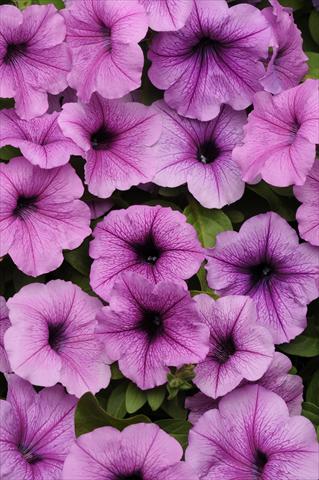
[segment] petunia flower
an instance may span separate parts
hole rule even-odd
[[[174,31],[178,30],[184,26],[191,12],[193,5],[193,0],[139,0],[139,3],[142,4],[146,11],[148,16],[149,25],[152,30],[159,31]]]
[[[319,274],[319,252],[305,244],[299,245],[298,236],[291,226],[287,222],[274,212],[269,212],[251,218],[244,223],[239,232],[223,232],[217,235],[216,247],[208,251],[207,277],[209,286],[214,289],[220,295],[247,295],[253,298],[257,304],[258,322],[268,328],[272,334],[275,343],[287,342],[302,332],[306,326],[307,304],[319,296],[316,284]]]
[[[76,102],[77,98],[76,91],[69,87],[67,87],[67,88],[58,94],[57,95],[53,95],[49,94],[48,97],[49,108],[47,113],[52,113],[56,111],[59,112],[61,111],[63,106],[65,103],[69,103]]]
[[[0,164],[0,257],[8,253],[18,268],[28,275],[36,276],[56,269],[63,261],[62,249],[73,249],[79,246],[82,242],[91,232],[89,225],[90,219],[90,209],[84,202],[78,200],[82,195],[84,190],[80,179],[70,165],[48,170],[44,170],[32,165],[22,157],[12,159],[8,164]]]
[[[91,220],[94,220],[105,214],[110,210],[111,210],[114,205],[111,199],[101,199],[95,198],[97,199],[89,200],[87,203],[90,209],[91,215]]]
[[[183,450],[179,443],[155,424],[138,423],[127,427],[121,432],[111,427],[103,427],[78,437],[72,446],[64,465],[62,480],[85,480],[89,478],[111,480],[198,480],[197,476],[190,467],[181,461]]]
[[[302,46],[302,39],[300,31],[294,22],[292,12],[288,12],[278,2],[273,4],[273,8],[268,8],[261,10],[272,29],[273,34],[272,51],[268,62],[265,76],[260,81],[266,91],[276,94],[298,85],[308,71],[307,62],[308,58],[303,51]]]
[[[301,238],[316,246],[319,246],[319,204],[318,200],[319,196],[319,160],[316,160],[311,170],[307,176],[305,184],[301,186],[294,186],[294,193],[297,198],[303,204],[297,209],[296,218],[298,222],[298,227]]]
[[[221,104],[225,103],[237,110],[243,110],[252,103],[254,93],[262,89],[259,79],[266,73],[261,59],[267,58],[271,32],[267,20],[257,8],[246,4],[237,5],[229,8],[225,0],[214,1],[208,0],[194,0],[194,6],[184,28],[176,32],[160,33],[154,37],[148,55],[152,63],[148,73],[150,79],[155,86],[165,91],[165,101],[181,115],[205,121],[217,117]]]
[[[69,50],[64,42],[66,31],[64,20],[53,5],[32,5],[21,11],[16,7],[3,4],[0,8],[0,97],[15,97],[17,115],[27,120],[45,113],[48,108],[48,93],[57,94],[67,87],[67,75],[71,68],[71,58]]]
[[[243,180],[253,183],[261,178],[272,185],[278,186],[299,185],[304,184],[307,175],[311,169],[315,160],[315,144],[319,142],[319,80],[308,79],[303,84],[274,96],[266,92],[260,92],[255,95],[254,102],[254,110],[248,115],[248,124],[244,127],[245,133],[243,144],[236,147],[233,152],[233,159],[239,163],[242,170]]]
[[[85,180],[91,193],[102,198],[107,198],[113,193],[115,189],[126,190],[135,185],[148,182],[152,179],[155,167],[155,160],[150,146],[158,140],[161,130],[161,119],[159,114],[151,108],[138,103],[128,102],[120,100],[105,100],[95,93],[88,105],[77,103],[69,103],[64,105],[58,121],[65,136],[70,138],[83,150],[86,161],[85,170]]]
[[[8,387],[7,400],[0,400],[0,436],[1,478],[8,480],[41,480],[45,479],[60,480],[64,461],[75,438],[74,429],[74,415],[76,403],[76,398],[65,393],[62,386],[46,388],[36,393],[31,384],[15,375],[7,375]]]
[[[210,347],[206,358],[195,367],[195,377],[193,381],[202,392],[215,399],[226,394],[238,386],[242,380],[256,381],[264,375],[271,362],[274,351],[274,346],[271,334],[264,328],[256,323],[257,315],[255,303],[251,298],[239,295],[220,298],[216,302],[209,296],[204,293],[195,297],[201,321],[210,329]]]
[[[156,283],[162,280],[178,280],[183,284],[182,280],[188,279],[197,272],[204,258],[204,251],[199,242],[195,229],[190,224],[186,223],[186,217],[177,211],[159,206],[150,206],[134,205],[125,210],[112,211],[98,224],[93,233],[94,239],[90,244],[89,254],[94,260],[91,268],[90,281],[93,290],[102,298],[108,300],[114,283],[121,273],[125,271],[133,271],[142,275],[147,279]]]
[[[285,402],[288,408],[290,415],[300,415],[302,410],[303,392],[303,385],[301,376],[293,374],[289,374],[292,364],[289,358],[280,352],[275,352],[271,362],[265,374],[260,379],[255,382],[242,381],[238,388],[248,384],[258,384],[280,396]],[[218,408],[218,404],[221,398],[214,399],[200,392],[185,399],[185,406],[190,412],[187,419],[194,425],[202,415],[207,411],[214,408]]]
[[[10,145],[19,148],[26,159],[31,163],[45,169],[48,169],[66,164],[69,160],[71,155],[80,155],[82,151],[74,142],[64,136],[57,122],[59,114],[55,112],[51,114],[45,114],[42,116],[28,121],[20,119],[14,109],[4,109],[0,111],[0,147]]]
[[[4,335],[10,325],[10,322],[8,314],[8,310],[5,299],[4,297],[0,296],[0,372],[10,372],[11,369],[8,358],[7,353],[4,347]]]
[[[232,160],[232,150],[243,138],[243,126],[246,120],[245,112],[236,112],[227,106],[223,106],[219,114],[215,119],[208,122],[202,122],[182,117],[168,107],[163,101],[155,102],[155,107],[161,112],[163,128],[159,142],[155,146],[157,154],[157,169],[153,182],[164,187],[174,187],[187,183],[190,192],[205,208],[220,208],[227,204],[232,203],[240,199],[244,192],[244,183],[241,179],[241,173],[237,163]]]
[[[315,429],[307,418],[300,416],[289,417],[288,409],[282,398],[258,385],[250,385],[234,391],[220,400],[218,408],[209,411],[202,416],[190,432],[189,439],[189,446],[186,451],[186,463],[192,467],[201,479],[218,480],[271,480],[275,479],[286,480],[317,480],[319,468],[318,460],[319,454]]]
[[[137,0],[78,0],[74,2],[70,1],[66,3],[67,8],[63,12],[67,29],[66,42],[72,52],[73,64],[71,72],[68,76],[69,85],[76,90],[80,99],[87,103],[94,92],[98,92],[105,98],[119,98],[141,86],[141,77],[144,60],[142,50],[138,44],[144,37],[147,31],[148,25],[145,9]]]
[[[162,281],[155,285],[136,273],[125,272],[115,284],[110,297],[109,306],[105,307],[97,315],[98,325],[96,330],[104,344],[106,354],[110,359],[119,361],[119,367],[123,374],[134,382],[142,389],[148,389],[164,384],[167,380],[168,366],[180,367],[184,364],[195,363],[204,359],[208,351],[208,328],[201,323],[197,312],[195,303],[183,286],[171,281]]]
[[[21,377],[36,385],[51,386],[59,382],[65,386],[68,392],[79,397],[88,391],[95,393],[108,385],[110,378],[110,369],[106,362],[102,346],[94,332],[97,323],[95,318],[102,306],[100,301],[84,292],[76,285],[62,280],[53,280],[46,284],[33,283],[26,286],[8,300],[9,313],[12,326],[7,331],[5,335],[5,346],[13,371]]]

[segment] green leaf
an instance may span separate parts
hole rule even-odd
[[[8,145],[1,148],[0,149],[0,159],[3,160],[9,160],[12,158],[16,157],[21,156],[21,154],[20,150],[14,147]]]
[[[280,0],[280,4],[285,7],[290,7],[294,9],[294,10],[298,10],[301,9],[306,6],[306,1],[309,1],[307,0]]]
[[[57,9],[61,9],[64,8],[64,4],[63,0],[37,0],[40,5],[44,5],[51,4],[53,3]]]
[[[244,214],[241,211],[233,209],[229,209],[231,210],[227,210],[227,215],[229,218],[232,224],[238,224],[244,222],[245,218]]]
[[[116,362],[111,365],[111,376],[113,380],[118,380],[123,378],[124,377],[119,368],[117,362]]]
[[[13,98],[0,98],[0,110],[5,109],[14,108],[15,104],[15,102]]]
[[[310,402],[304,402],[302,406],[302,415],[308,418],[314,425],[318,426],[319,424],[319,407]]]
[[[316,44],[319,45],[319,13],[317,10],[313,9],[309,17],[309,29],[312,37]]]
[[[150,419],[143,415],[139,415],[124,419],[115,418],[107,413],[99,404],[96,398],[91,393],[87,393],[82,396],[78,403],[75,414],[75,427],[76,435],[78,436],[91,431],[97,428],[105,426],[110,426],[122,430],[129,425],[139,423],[150,423]]]
[[[188,434],[191,427],[190,423],[184,420],[172,419],[165,419],[154,422],[158,425],[165,431],[176,439],[181,444],[184,449],[187,447],[188,438]]]
[[[290,342],[291,343],[281,344],[279,347],[280,350],[291,355],[295,355],[303,357],[314,357],[319,355],[319,336],[310,336],[310,333],[308,333],[305,330],[304,333],[300,335]]]
[[[134,413],[140,409],[146,402],[147,400],[146,393],[138,388],[134,383],[129,383],[129,384],[126,390],[125,400],[125,404],[127,412],[130,413]]]
[[[165,386],[159,386],[161,387],[154,388],[146,392],[147,398],[148,403],[152,410],[153,411],[154,411],[158,410],[161,406],[165,398],[166,394],[166,390]]]
[[[308,64],[309,70],[305,78],[308,78],[319,79],[319,53],[313,52],[309,52],[309,51],[305,53],[308,57]]]
[[[306,401],[311,403],[314,404],[319,407],[319,370],[317,370],[313,375],[311,379],[310,383],[307,389],[306,396]]]
[[[81,274],[76,271],[77,270],[72,269],[73,271],[74,272],[70,273],[67,279],[71,281],[77,285],[85,292],[92,296],[96,296],[91,288],[89,281],[89,277]]]
[[[125,402],[125,395],[127,387],[127,383],[123,382],[116,386],[109,396],[106,409],[109,414],[115,417],[119,418],[123,418],[127,412]]]
[[[79,247],[73,250],[64,250],[64,256],[65,260],[76,270],[81,274],[85,276],[88,276],[90,272],[91,261],[88,253],[89,245],[89,240],[87,237]]]
[[[189,205],[185,208],[184,213],[189,223],[193,225],[197,232],[199,239],[204,247],[213,247],[215,244],[217,234],[226,230],[232,230],[232,225],[228,217],[222,210],[210,209],[206,209],[193,199],[191,199]]]
[[[186,420],[187,414],[187,413],[184,407],[184,399],[182,396],[183,400],[180,400],[180,398],[176,396],[174,399],[170,400],[165,400],[161,407],[163,411],[171,417],[175,419],[179,419]]]
[[[185,193],[185,188],[184,186],[181,186],[173,188],[161,187],[159,189],[159,194],[162,196],[170,198],[171,197],[175,197]]]
[[[271,187],[264,182],[261,182],[256,185],[248,185],[247,188],[254,192],[266,200],[273,211],[277,213],[288,221],[293,221],[295,218],[295,213],[293,209],[286,206],[286,203],[283,203],[282,199],[271,189]]]

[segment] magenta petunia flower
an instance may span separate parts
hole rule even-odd
[[[32,165],[22,157],[12,159],[8,164],[0,164],[0,257],[8,253],[20,270],[29,275],[36,276],[53,270],[60,266],[63,260],[62,249],[73,249],[79,246],[82,242],[91,232],[89,225],[90,219],[90,209],[84,202],[78,200],[82,195],[84,190],[80,179],[70,165],[48,170],[44,170]]]
[[[242,226],[239,232],[223,232],[217,235],[216,247],[208,251],[208,262],[207,266],[209,286],[214,289],[221,295],[248,295],[257,302],[258,322],[268,328],[272,334],[276,344],[286,342],[302,332],[306,326],[307,304],[319,296],[316,281],[319,277],[319,252],[312,249],[306,244],[299,245],[297,234],[287,222],[274,212],[269,212],[249,219]]]
[[[163,129],[161,137],[155,147],[157,154],[157,169],[153,182],[164,187],[174,187],[187,183],[189,191],[205,208],[220,208],[227,204],[232,203],[240,199],[244,192],[244,183],[241,179],[241,173],[237,163],[232,160],[232,150],[243,138],[243,126],[246,120],[245,112],[236,112],[227,106],[223,106],[217,118],[209,122],[202,122],[182,117],[168,107],[162,100],[154,104],[162,114]]]
[[[273,4],[273,8],[265,8],[262,12],[272,29],[273,34],[272,49],[273,49],[269,59],[265,76],[261,79],[261,83],[264,87],[266,91],[277,94],[287,89],[297,86],[306,74],[308,69],[307,62],[308,58],[303,51],[302,46],[302,39],[300,31],[294,22],[292,12],[288,12],[278,2]]]
[[[96,322],[95,318],[102,305],[98,299],[83,292],[77,285],[60,280],[54,280],[46,284],[33,283],[24,287],[7,302],[12,326],[8,329],[5,335],[5,345],[12,369],[18,375],[36,385],[51,386],[60,381],[69,392],[79,397],[87,391],[95,393],[108,385],[110,378],[110,368],[106,363],[102,345],[95,334]]]
[[[80,155],[82,151],[74,142],[64,136],[57,122],[59,113],[46,114],[40,117],[27,121],[19,118],[14,109],[8,110],[4,109],[0,111],[0,147],[7,145],[11,145],[20,149],[25,158],[34,165],[37,165],[44,169],[48,169],[66,164],[69,160],[71,155]]]
[[[87,203],[90,209],[91,214],[91,218],[92,220],[96,219],[105,214],[114,206],[112,200],[108,199],[98,199],[90,200]]]
[[[319,204],[318,200],[319,196],[319,160],[316,160],[310,172],[307,176],[305,184],[301,186],[294,186],[294,193],[297,198],[303,204],[297,209],[296,217],[298,224],[299,233],[302,238],[312,244],[312,245],[319,246]]]
[[[8,387],[7,401],[0,400],[0,435],[1,479],[12,480],[20,479],[27,480],[60,480],[64,461],[75,438],[74,429],[74,415],[76,403],[76,398],[65,393],[63,387],[59,386],[43,389],[37,394],[31,384],[15,375],[7,375]]]
[[[8,309],[4,297],[0,296],[0,372],[8,372],[11,370],[8,358],[6,351],[4,347],[4,335],[10,325],[10,322],[8,314]]]
[[[64,105],[63,110],[59,118],[59,123],[65,136],[71,138],[83,151],[86,159],[85,172],[85,179],[90,192],[97,196],[104,198],[109,197],[115,189],[126,190],[135,185],[148,182],[152,179],[155,167],[155,160],[150,146],[158,140],[161,130],[161,119],[159,114],[151,108],[138,103],[126,102],[119,100],[105,100],[95,93],[88,105],[71,103]]]
[[[49,94],[48,96],[48,100],[49,104],[48,113],[59,112],[61,111],[64,104],[67,103],[72,103],[77,101],[77,98],[76,91],[69,87],[67,87],[67,88],[58,94],[57,95],[53,95]]]
[[[205,121],[217,117],[222,103],[227,103],[237,110],[243,110],[252,103],[254,93],[262,89],[259,79],[266,73],[261,59],[267,58],[271,32],[268,23],[260,11],[251,5],[243,4],[229,8],[225,0],[214,1],[208,0],[194,0],[194,7],[184,28],[176,32],[163,33],[156,35],[152,42],[148,55],[152,63],[148,73],[153,85],[166,91],[164,97],[169,106],[177,110],[180,115]]]
[[[283,479],[288,480],[317,480],[319,466],[318,461],[319,455],[315,429],[309,420],[301,416],[289,416],[288,408],[282,398],[258,385],[244,387],[236,390],[220,400],[218,409],[210,410],[202,416],[190,432],[189,439],[189,446],[186,451],[186,461],[195,471],[201,480],[254,480],[258,479],[263,480]]]
[[[150,28],[156,31],[174,31],[178,30],[184,26],[191,12],[193,5],[193,0],[139,0],[139,3],[143,5],[147,13]]]
[[[111,480],[198,480],[197,476],[190,467],[181,461],[183,450],[179,443],[155,424],[140,423],[135,425],[128,426],[121,432],[111,427],[103,427],[78,437],[72,447],[64,465],[62,480],[85,480],[89,478]]]
[[[144,37],[147,31],[148,25],[145,9],[137,0],[106,0],[102,1],[90,0],[67,1],[67,9],[63,11],[67,29],[66,41],[72,52],[73,64],[71,72],[68,76],[69,85],[76,90],[80,99],[87,103],[94,92],[98,92],[105,98],[119,98],[141,86],[141,77],[144,60],[142,50],[138,44]]]
[[[319,142],[319,104],[318,95],[319,81],[308,79],[303,84],[274,96],[266,92],[258,92],[254,99],[254,110],[248,115],[248,124],[244,127],[245,133],[243,145],[235,147],[233,154],[234,160],[238,162],[242,170],[243,179],[248,182],[254,182],[262,178],[269,183],[276,186],[300,185],[304,184],[307,175],[311,169],[315,159],[315,144]]]
[[[98,325],[96,330],[104,344],[105,350],[108,358],[119,361],[119,367],[125,376],[131,379],[142,389],[147,389],[164,384],[167,380],[168,366],[174,366],[178,367],[188,363],[195,363],[204,359],[208,351],[208,343],[209,331],[201,322],[194,302],[187,291],[181,285],[171,281],[162,281],[155,285],[136,273],[126,271],[115,284],[110,297],[109,306],[105,307],[97,315]]]
[[[258,384],[280,396],[285,402],[288,408],[290,415],[300,415],[302,410],[303,392],[303,385],[301,377],[297,375],[289,374],[292,364],[289,358],[280,352],[275,352],[271,362],[265,374],[260,379],[255,382],[242,381],[238,388],[248,384]],[[185,407],[190,410],[188,420],[194,425],[202,415],[210,409],[217,408],[220,398],[214,399],[200,392],[191,397],[187,397],[185,401]]]
[[[256,323],[257,315],[255,303],[251,298],[239,295],[220,298],[216,302],[209,296],[204,293],[195,297],[201,321],[210,329],[210,347],[206,358],[195,367],[195,377],[193,381],[202,392],[215,399],[226,394],[238,386],[243,379],[255,381],[264,375],[271,362],[274,351],[274,345],[270,333],[263,327]]]
[[[134,205],[125,210],[112,211],[98,224],[93,233],[94,239],[90,244],[89,255],[94,259],[91,269],[90,282],[94,291],[104,299],[108,300],[114,283],[118,276],[125,271],[133,271],[139,273],[151,281],[156,283],[164,279],[181,281],[189,278],[197,272],[204,258],[204,251],[201,246],[194,228],[186,222],[186,217],[177,211],[159,206],[150,206]]]
[[[0,10],[0,97],[14,97],[16,102],[16,111],[20,117],[27,120],[45,113],[48,108],[47,93],[57,94],[67,87],[66,77],[71,68],[71,56],[64,42],[66,32],[64,20],[53,5],[31,5],[21,12],[18,8],[8,5],[1,5]]]

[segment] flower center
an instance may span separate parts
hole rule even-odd
[[[205,36],[204,36],[194,45],[192,47],[192,52],[195,53],[200,53],[202,54],[209,50],[215,50],[215,51],[221,46],[220,42],[209,37]]]
[[[24,445],[19,444],[18,447],[19,452],[21,453],[26,462],[30,463],[28,464],[33,464],[37,463],[42,460],[41,456],[37,454],[32,452],[29,448],[24,446]]]
[[[52,349],[57,353],[60,349],[64,340],[65,340],[65,324],[66,323],[62,322],[61,323],[53,324],[48,325],[48,343]]]
[[[21,43],[19,44],[9,44],[8,43],[7,48],[3,61],[5,64],[9,64],[17,58],[23,56],[26,52],[27,48],[27,44],[25,43]]]
[[[140,323],[140,329],[148,334],[149,338],[152,339],[156,337],[162,333],[163,331],[163,320],[160,313],[156,311],[146,310],[143,313],[142,319]]]
[[[146,241],[142,244],[134,244],[133,246],[137,254],[142,261],[148,263],[152,265],[156,265],[155,264],[159,258],[161,253],[160,249],[156,246],[154,241],[152,237],[148,237]]]
[[[212,141],[206,141],[198,147],[197,154],[197,160],[202,163],[205,164],[209,164],[213,162],[218,158],[220,152],[219,149],[216,144]]]
[[[231,356],[235,354],[236,352],[236,346],[234,340],[232,336],[229,336],[224,339],[219,342],[219,343],[216,347],[214,353],[213,351],[213,356],[217,361],[218,363],[223,364],[227,362]]]
[[[90,139],[91,145],[94,150],[108,150],[111,145],[116,135],[112,132],[107,130],[105,126],[101,126],[97,131],[91,134],[91,138]]]
[[[257,449],[255,455],[255,460],[254,464],[258,473],[261,474],[262,474],[265,467],[268,461],[268,458],[266,454],[260,450]]]
[[[16,205],[13,212],[17,217],[24,218],[29,214],[37,209],[37,208],[35,204],[37,200],[37,196],[31,196],[29,197],[21,195],[22,196],[18,197]]]
[[[265,262],[260,263],[260,264],[250,267],[250,272],[252,277],[253,283],[257,283],[261,281],[268,281],[271,277],[274,271],[271,265]]]
[[[117,476],[114,480],[143,480],[143,477],[141,473],[139,472],[137,472],[132,474],[126,475],[121,475]]]

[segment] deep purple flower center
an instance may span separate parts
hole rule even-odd
[[[18,197],[16,205],[14,209],[13,214],[17,216],[17,217],[24,218],[29,214],[32,212],[34,212],[37,208],[35,204],[37,200],[37,196],[31,196],[29,197],[21,195],[22,196]]]
[[[216,51],[221,45],[222,44],[218,41],[206,36],[203,36],[197,43],[192,46],[192,52],[198,54],[205,54],[207,51],[212,50]]]
[[[213,162],[219,157],[220,151],[217,145],[212,141],[206,141],[198,147],[197,154],[197,160],[202,163],[205,164],[209,164]]]
[[[26,52],[27,48],[27,44],[25,43],[22,43],[18,44],[8,44],[7,47],[6,53],[3,60],[4,63],[7,64],[13,61],[17,58],[23,56]]]
[[[142,318],[139,326],[142,331],[146,332],[150,339],[153,339],[158,336],[163,332],[163,320],[161,316],[160,312],[149,310],[145,310],[142,315]]]
[[[21,453],[23,457],[29,464],[33,464],[37,463],[42,460],[42,457],[39,455],[33,452],[32,451],[31,449],[21,444],[19,444],[18,447],[19,452]]]
[[[258,473],[261,474],[263,473],[264,468],[266,465],[268,461],[268,458],[266,454],[260,450],[257,449],[255,455],[255,460],[254,464]]]
[[[138,244],[134,244],[133,247],[139,258],[142,262],[145,262],[154,265],[160,257],[161,253],[160,249],[156,246],[154,241],[152,237],[150,236],[143,242],[145,243]]]
[[[65,322],[60,322],[62,323],[53,324],[49,324],[48,327],[48,343],[52,349],[57,353],[60,349],[66,337],[65,336]]]
[[[114,480],[143,480],[143,477],[141,473],[140,472],[136,472],[128,475],[121,475],[117,476]]]
[[[227,362],[231,356],[235,354],[237,349],[233,338],[231,335],[230,335],[219,341],[215,348],[212,356],[218,363],[223,364]]]
[[[252,278],[254,284],[255,284],[261,281],[267,281],[272,275],[274,271],[272,266],[269,263],[265,262],[261,262],[260,264],[256,265],[250,267],[250,271]]]
[[[91,134],[90,142],[93,149],[96,150],[105,150],[109,149],[111,145],[115,138],[115,133],[108,130],[107,130],[105,126],[101,126],[98,130]]]

